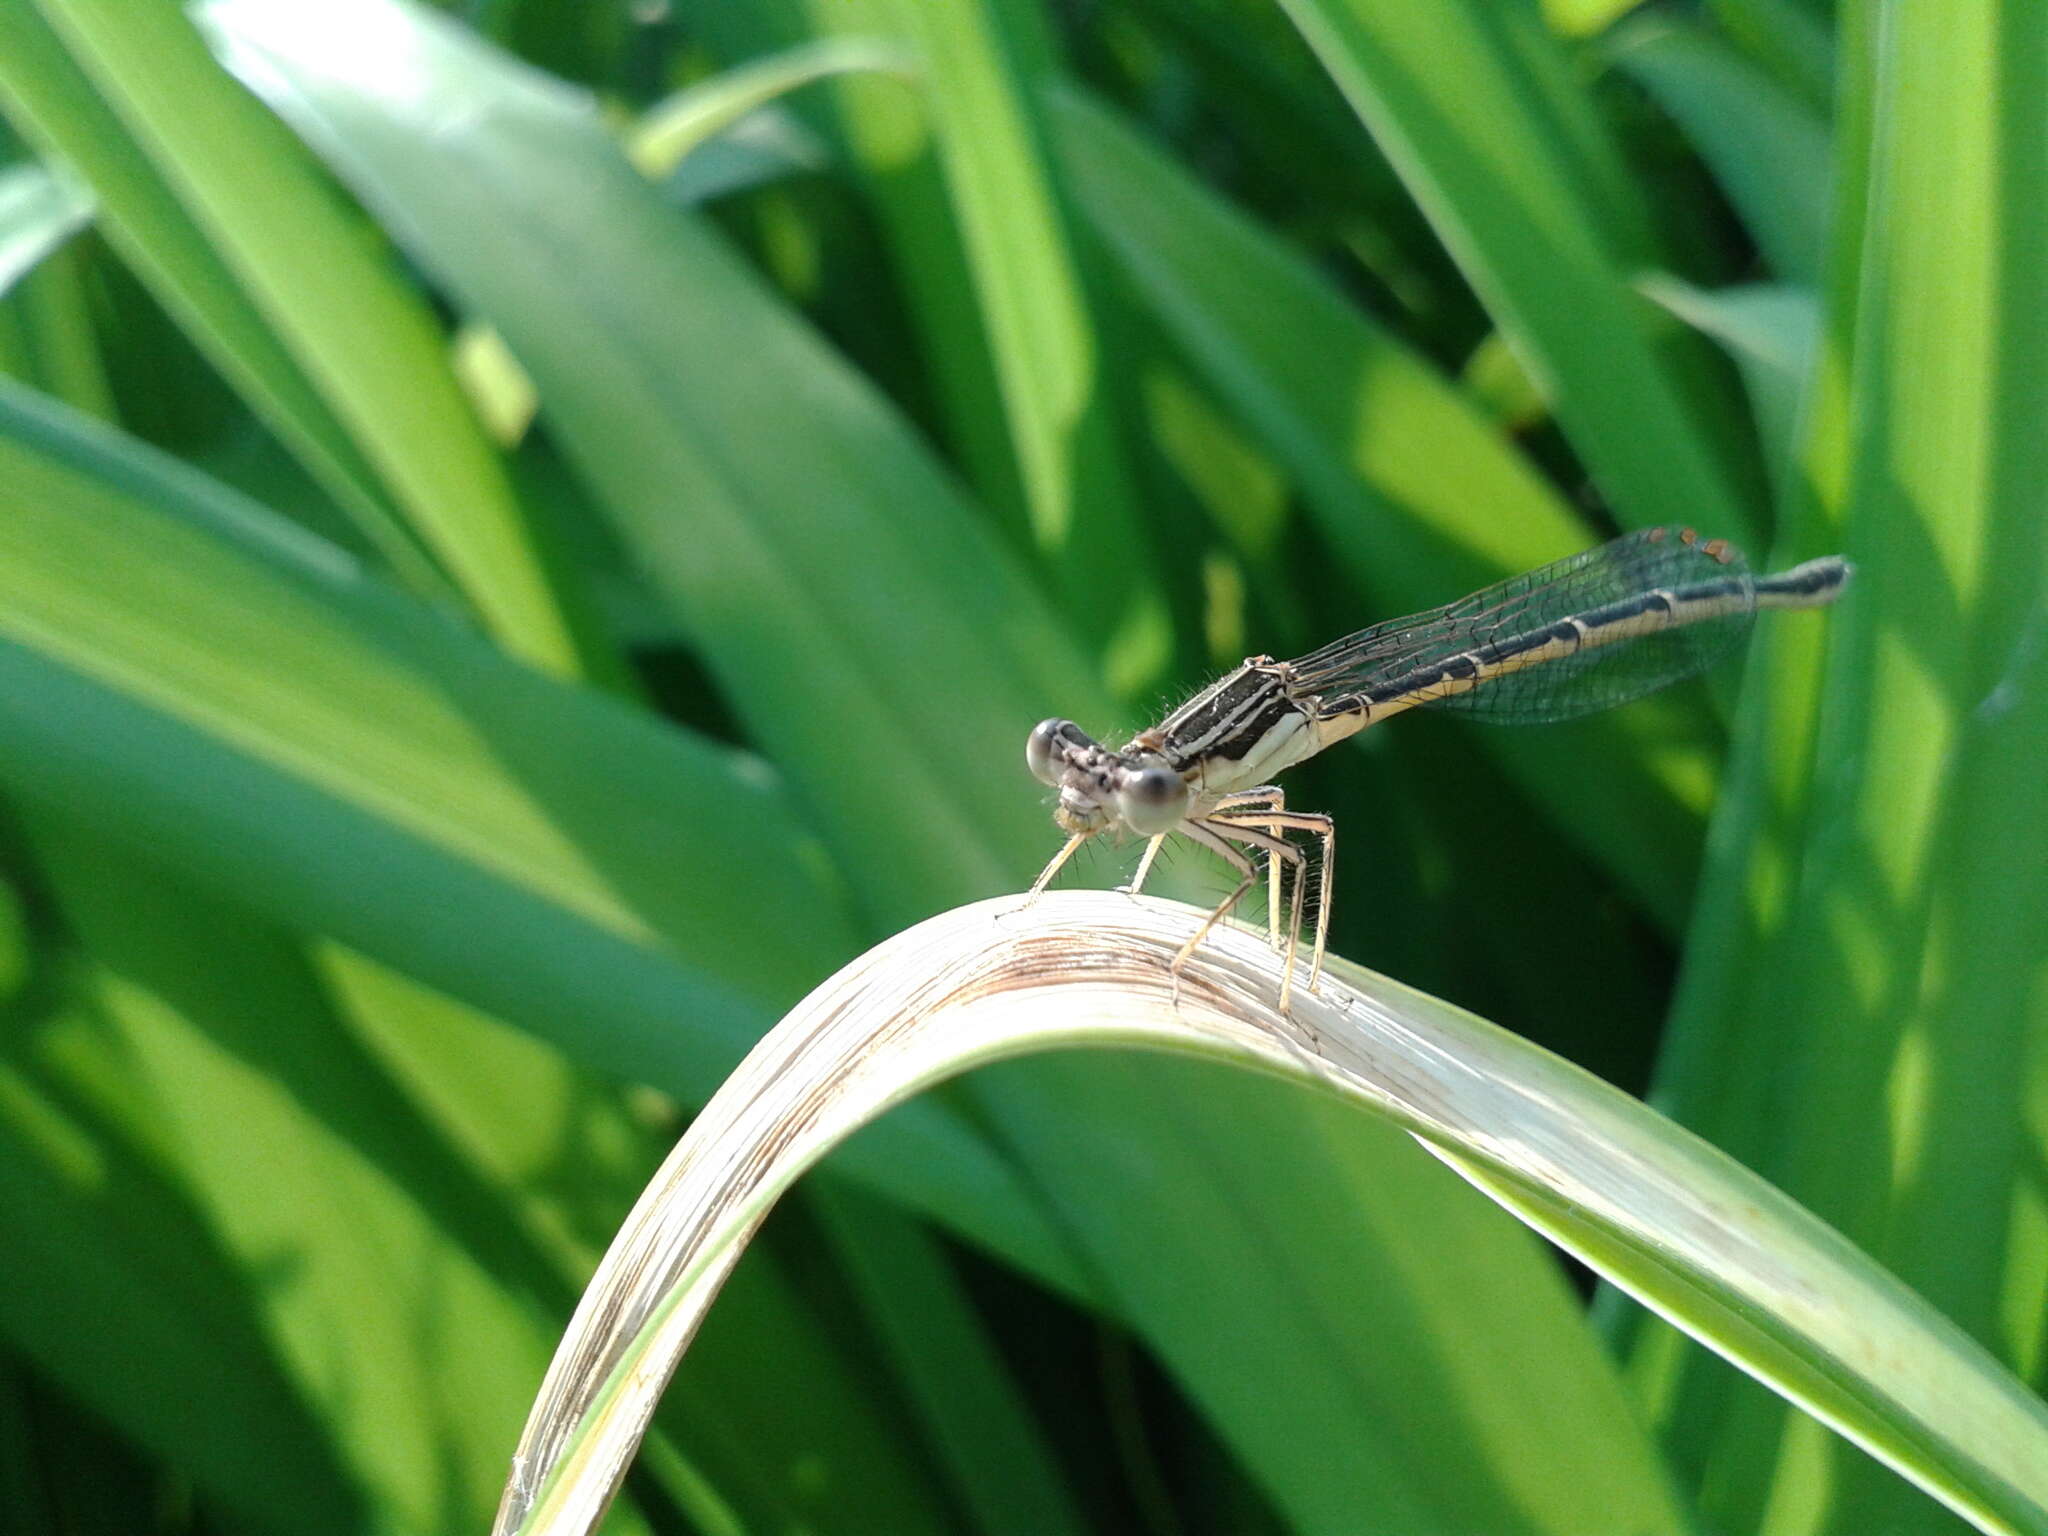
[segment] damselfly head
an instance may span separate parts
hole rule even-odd
[[[1119,824],[1144,837],[1172,830],[1185,816],[1192,797],[1186,779],[1150,753],[1118,753],[1102,746],[1071,721],[1049,718],[1034,728],[1026,744],[1026,763],[1035,778],[1059,791],[1053,820],[1069,834],[1095,833]]]
[[[1107,827],[1111,816],[1106,807],[1113,793],[1115,755],[1095,741],[1071,721],[1055,718],[1042,721],[1030,733],[1025,752],[1027,766],[1035,778],[1060,791],[1053,815],[1057,825],[1072,834],[1097,832]]]

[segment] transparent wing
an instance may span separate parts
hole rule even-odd
[[[1292,662],[1301,689],[1321,696],[1326,712],[1347,712],[1364,702],[1384,709],[1396,701],[1459,710],[1496,723],[1548,723],[1612,707],[1704,670],[1742,640],[1756,608],[1753,580],[1739,553],[1719,540],[1701,541],[1688,529],[1660,528],[1637,532],[1482,590],[1452,604],[1370,627]]]

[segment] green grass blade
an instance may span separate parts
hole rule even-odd
[[[683,90],[645,115],[628,138],[633,163],[650,176],[665,175],[688,155],[748,115],[802,87],[840,74],[877,72],[907,74],[914,65],[911,56],[896,48],[864,38],[834,38],[799,47],[722,73]]]
[[[1784,1149],[1786,1176],[1979,1337],[2017,1360],[2033,1350],[2010,1330],[2012,1296],[2040,1283],[2040,1251],[2028,1220],[1999,1195],[2039,1165],[2038,1112],[2021,1091],[2048,1015],[2048,865],[2010,852],[2041,843],[2040,796],[2013,770],[2048,753],[2048,674],[2040,664],[2041,615],[2048,604],[2048,533],[2037,498],[2048,464],[2034,403],[2048,385],[2048,280],[2036,256],[2048,234],[2048,39],[2030,5],[1987,2],[1948,10],[1886,4],[1879,13],[1870,92],[1882,113],[1871,141],[1849,418],[1851,549],[1866,556],[1872,599],[1829,683],[1841,704],[1828,721],[1835,774],[1817,785],[1822,804],[1849,820],[1817,831],[1808,873],[1851,892],[1802,971],[1819,1016],[1834,1026],[1818,1043],[1850,1043],[1864,1061],[1815,1063],[1816,1119]],[[1833,1496],[1841,1520],[1875,1525],[1889,1518],[1898,1492],[1854,1468]],[[1892,1147],[1892,1178],[1877,1192],[1853,1164],[1859,1148]]]
[[[960,232],[990,348],[1037,548],[1050,567],[1063,608],[1082,633],[1110,648],[1111,686],[1119,695],[1152,694],[1171,655],[1171,636],[1147,532],[1138,521],[1131,479],[1114,432],[1111,346],[1090,312],[1084,269],[1040,116],[1041,87],[1053,76],[1042,16],[1016,0],[874,0],[861,19],[879,21],[918,50],[925,107],[947,183],[949,220]]]
[[[1825,113],[1830,109],[1834,92],[1833,43],[1827,20],[1799,0],[1708,0],[1708,8],[1723,31],[1749,56],[1813,110]]]
[[[446,577],[389,504],[373,467],[257,307],[164,175],[143,153],[47,21],[29,4],[0,6],[0,84],[9,118],[50,158],[70,166],[91,188],[98,202],[100,227],[227,378],[235,383],[263,419],[303,460],[402,578],[422,593],[451,594]]]
[[[502,1474],[503,1447],[548,1350],[547,1310],[534,1297],[537,1266],[512,1255],[494,1197],[440,1148],[421,1138],[390,1086],[335,1027],[295,947],[150,869],[113,856],[99,840],[44,818],[32,835],[66,915],[92,953],[105,1012],[151,1086],[182,1176],[261,1318],[283,1368],[363,1496],[369,1521],[452,1536],[487,1521]]]
[[[828,88],[830,107],[809,116],[855,174],[859,194],[877,229],[873,258],[885,258],[895,280],[885,284],[863,266],[849,278],[855,306],[901,305],[906,323],[889,345],[910,354],[918,389],[931,395],[936,430],[979,500],[1021,549],[1033,544],[1028,498],[962,233],[954,223],[946,181],[924,105],[908,81],[849,75]],[[769,4],[714,8],[701,16],[705,40],[731,68],[744,68],[770,50],[860,40],[891,24],[877,0],[848,5],[797,6]]]
[[[1679,318],[1722,345],[1741,371],[1767,461],[1779,486],[1785,486],[1798,454],[1805,392],[1816,354],[1820,320],[1818,300],[1812,290],[1779,284],[1754,284],[1708,292],[1671,278],[1645,278],[1643,290]]]
[[[1366,122],[1552,406],[1601,490],[1626,524],[1691,523],[1753,544],[1760,522],[1717,454],[1702,404],[1688,392],[1689,379],[1661,357],[1655,323],[1629,285],[1636,269],[1653,261],[1646,218],[1558,50],[1529,8],[1462,0],[1436,7],[1426,28],[1403,0],[1283,0],[1287,9]]]
[[[592,878],[592,861],[615,868],[618,852],[579,840],[577,799],[609,792],[571,765],[605,761],[611,791],[672,780],[671,803],[722,802],[772,828],[784,857],[753,865],[764,906],[814,914],[813,964],[846,943],[847,929],[835,930],[832,888],[804,863],[801,838],[775,788],[750,775],[745,763],[596,699],[501,666],[436,616],[412,607],[309,538],[299,538],[214,485],[13,394],[0,421],[9,507],[6,630],[18,646],[205,731],[212,740],[288,772],[328,795],[633,943],[651,944],[657,932],[702,947],[692,956],[738,987],[767,941],[743,941],[747,919],[683,885]],[[643,859],[647,869],[693,856],[740,864],[738,835],[725,847],[678,814],[667,852]],[[575,749],[549,747],[542,725],[584,737]],[[106,596],[94,599],[85,573],[105,583]],[[128,600],[153,581],[155,601]],[[771,993],[778,984],[758,979],[746,990]]]
[[[409,521],[501,643],[545,669],[572,676],[583,671],[576,639],[505,476],[445,366],[445,341],[423,306],[366,247],[302,150],[218,68],[183,13],[171,6],[136,7],[114,0],[47,0],[45,7],[82,65],[234,273],[235,278],[371,463]]]
[[[906,306],[916,360],[936,401],[939,435],[956,450],[981,498],[1036,558],[1063,610],[1063,623],[1096,658],[1102,681],[1117,698],[1152,701],[1176,650],[1153,521],[1140,515],[1135,477],[1119,434],[1118,319],[1077,236],[1038,106],[1041,85],[1057,73],[1051,29],[1033,0],[848,0],[795,17],[770,6],[756,14],[724,13],[706,28],[731,58],[780,41],[799,23],[832,40],[883,36],[919,62],[911,82],[848,79],[834,90],[828,127],[855,171],[897,278],[891,302]]]
[[[1804,856],[1788,866],[1763,835],[1732,841],[1725,901],[1753,915],[1712,938],[1678,1014],[1687,1071],[1678,1101],[1689,1116],[1880,1256],[1986,1344],[2016,1362],[2038,1358],[2031,1324],[2015,1327],[2014,1298],[2041,1285],[2038,1201],[2028,1182],[2039,1158],[2038,1112],[2027,1086],[2042,1021],[2044,868],[2019,850],[2039,847],[2040,811],[2017,766],[2048,751],[2038,650],[2048,556],[2035,488],[2047,469],[2033,403],[2044,386],[2043,278],[2037,261],[2048,178],[2039,102],[2048,86],[2048,48],[2026,7],[1984,4],[1932,13],[1906,4],[1870,13],[1847,112],[1869,130],[1848,138],[1845,234],[1804,473],[1824,517],[1843,519],[1860,574],[1827,669],[1818,742],[1776,738],[1744,815],[1766,827],[1789,818],[1774,793],[1803,777],[1802,752],[1820,765],[1804,804]],[[1721,1485],[1713,1518],[1739,1527],[1777,1499],[1817,1508],[1840,1529],[1922,1528],[1925,1516],[1897,1484],[1813,1453],[1775,1406],[1733,1391],[1713,1373],[1677,1368],[1670,1406],[1674,1437],[1742,1473]],[[1755,1014],[1761,996],[1797,999],[1793,1030]]]
[[[1826,119],[1712,34],[1701,29],[1656,22],[1627,29],[1607,46],[1616,65],[1650,92],[1687,133],[1739,211],[1776,277],[1792,283],[1811,285],[1820,282],[1830,201],[1830,146]]]
[[[94,209],[91,197],[69,180],[36,165],[15,165],[0,173],[0,296],[4,296],[46,257],[90,221]]]
[[[9,1350],[129,1439],[176,1468],[205,1503],[261,1528],[341,1536],[363,1529],[367,1493],[342,1463],[317,1416],[281,1367],[253,1304],[164,1151],[165,1131],[137,1065],[78,986],[80,966],[64,995],[12,1010],[0,1075],[0,1223],[8,1235],[0,1320]]]
[[[709,1091],[777,999],[785,1001],[853,945],[840,891],[776,781],[753,759],[701,744],[611,701],[542,678],[364,576],[339,555],[203,480],[16,394],[0,396],[1,667],[7,728],[0,775],[23,796],[95,805],[110,829],[290,927],[328,934],[559,1043],[577,1060],[612,1077],[657,1082],[685,1097]],[[901,1126],[909,1142],[855,1162],[915,1206],[951,1205],[960,1224],[1055,1282],[1081,1287],[1015,1177],[936,1111]]]
[[[532,375],[551,424],[649,579],[668,598],[752,737],[790,777],[878,922],[904,921],[940,901],[1014,886],[1045,851],[1043,810],[1009,773],[955,772],[953,764],[1017,763],[1022,731],[1055,708],[1107,715],[1071,642],[1018,563],[988,534],[927,451],[872,388],[773,298],[707,228],[665,206],[571,93],[541,88],[441,18],[377,4],[445,97],[388,91],[374,56],[333,46],[357,22],[309,24],[300,9],[259,0],[223,0],[205,12],[240,70],[258,81],[476,315],[495,324]],[[492,134],[431,131],[443,100],[492,100]],[[848,750],[882,738],[944,744],[943,752]],[[500,259],[506,229],[519,228],[535,259],[511,264]],[[760,360],[745,371],[706,365],[728,357]]]
[[[835,1251],[878,1329],[880,1343],[914,1404],[922,1436],[938,1460],[959,1505],[970,1511],[974,1530],[993,1536],[1079,1536],[1090,1528],[1045,1437],[946,1251],[931,1235],[888,1208],[847,1191],[822,1192],[817,1204]]]

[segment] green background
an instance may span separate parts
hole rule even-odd
[[[1020,748],[1050,713],[1112,739],[1251,652],[1285,655],[1639,526],[1692,523],[1772,566],[1842,550],[1859,575],[1838,609],[1763,623],[1744,663],[1609,716],[1526,733],[1412,716],[1290,774],[1291,801],[1336,815],[1344,852],[1332,948],[1505,1024],[1643,1095],[1829,1219],[2039,1389],[2044,1366],[2048,763],[2048,30],[2031,0],[1442,0],[484,0],[435,11],[390,0],[0,0],[0,652],[0,1498],[22,1530],[452,1532],[486,1528],[523,1413],[589,1268],[691,1109],[792,1002],[871,943],[950,905],[1024,887],[1059,841]],[[847,1148],[768,1224],[677,1377],[614,1529],[713,1532],[1917,1533],[1961,1524],[1889,1471],[1553,1256],[1395,1133],[1288,1089],[1181,1062],[1072,1056],[997,1067],[895,1114]],[[1165,875],[1196,900],[1227,877],[1191,849]],[[1118,884],[1132,847],[1077,860],[1076,882]]]

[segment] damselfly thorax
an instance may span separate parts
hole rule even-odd
[[[1291,662],[1255,656],[1115,751],[1100,745],[1069,720],[1047,719],[1033,729],[1025,756],[1033,774],[1058,792],[1053,819],[1069,838],[1031,888],[1035,897],[1084,841],[1104,833],[1132,833],[1150,839],[1128,890],[1140,890],[1166,837],[1179,834],[1217,853],[1239,874],[1238,884],[1175,956],[1175,975],[1207,933],[1256,884],[1264,854],[1270,937],[1287,955],[1280,1007],[1287,1006],[1311,868],[1317,888],[1316,929],[1308,986],[1316,985],[1326,953],[1335,831],[1328,816],[1292,810],[1273,780],[1287,768],[1392,715],[1417,706],[1459,709],[1495,722],[1545,724],[1613,706],[1703,670],[1741,641],[1757,608],[1822,606],[1839,594],[1852,568],[1839,556],[1813,560],[1778,575],[1753,577],[1733,547],[1685,529],[1659,528],[1636,533],[1480,591],[1453,604],[1371,627]]]

